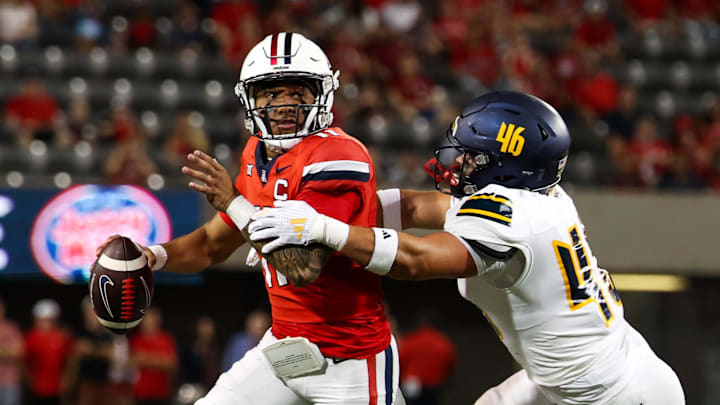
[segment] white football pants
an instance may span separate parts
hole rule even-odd
[[[196,402],[195,405],[358,405],[405,405],[404,400],[399,390],[399,363],[396,343],[393,336],[390,346],[386,349],[367,359],[348,359],[337,362],[327,358],[327,367],[323,370],[303,376],[291,378],[279,378],[275,374],[261,350],[277,341],[269,329],[256,347],[248,351],[243,358],[234,363],[230,370],[222,374],[207,395]]]
[[[606,405],[685,405],[685,399],[683,389],[675,372],[651,350],[648,345],[638,346],[633,363],[637,367],[628,371],[628,375],[623,378],[623,383],[627,383],[618,395],[607,401],[602,402]],[[514,374],[497,386],[487,391],[476,401],[474,405],[543,405],[584,404],[585,402],[568,398],[567,400],[559,399],[555,402],[548,400],[539,387],[531,381],[524,369]]]

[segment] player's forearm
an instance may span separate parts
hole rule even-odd
[[[235,247],[220,243],[209,238],[206,224],[189,234],[182,236],[162,245],[167,250],[167,263],[163,271],[178,273],[195,273],[200,272],[211,266],[222,262],[230,256]]]
[[[302,287],[313,283],[319,276],[323,268],[334,252],[325,246],[316,245],[314,246],[290,246],[264,254],[264,257],[272,267],[281,273],[295,286]],[[226,213],[239,229],[244,238],[260,253],[268,241],[251,241],[248,229],[250,222],[250,218],[257,210],[240,194],[235,197],[227,208]]]
[[[398,248],[390,271],[387,276],[398,279],[419,280],[428,278],[428,270],[425,265],[423,250],[429,247],[425,244],[422,239],[402,232],[398,232]],[[365,266],[369,264],[373,255],[374,251],[382,241],[375,242],[375,234],[371,228],[356,226],[351,226],[347,241],[341,252],[344,255]]]
[[[287,246],[282,249],[278,249],[263,255],[273,268],[283,274],[294,286],[301,287],[306,286],[314,282],[319,276],[323,268],[332,256],[334,251],[328,247],[317,244],[310,246]],[[262,251],[262,247],[269,242],[251,241],[249,237],[248,226],[242,231],[248,241],[258,252]]]
[[[404,189],[401,192],[402,229],[414,228],[435,229],[442,229],[445,221],[445,213],[450,207],[450,196],[436,191],[420,191]]]
[[[377,232],[370,228],[351,226],[347,241],[340,252],[344,255],[367,267],[371,261],[381,262],[392,259],[392,265],[386,275],[394,279],[415,280],[468,277],[474,275],[474,266],[463,246],[458,243],[454,236],[444,232],[431,234],[420,237],[401,232],[397,232],[397,250],[387,249],[381,246],[385,241],[375,239],[379,235],[383,235],[383,231]],[[391,235],[387,240],[393,240]]]

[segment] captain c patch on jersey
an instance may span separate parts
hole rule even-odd
[[[505,225],[510,226],[512,221],[513,206],[511,201],[506,197],[492,193],[482,193],[471,197],[463,203],[457,214],[459,216],[475,216],[490,220]]]

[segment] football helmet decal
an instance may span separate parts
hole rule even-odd
[[[286,149],[297,143],[302,138],[325,129],[331,125],[333,119],[332,108],[335,90],[339,87],[339,71],[333,72],[329,59],[318,45],[298,33],[282,32],[267,36],[250,51],[244,60],[238,82],[235,87],[235,93],[245,111],[245,125],[250,133],[260,137],[268,144]],[[260,90],[274,84],[289,83],[300,84],[306,87],[312,92],[314,99],[313,103],[257,106],[256,94]],[[293,109],[294,113],[295,130],[284,133],[273,133],[269,119],[271,112],[282,108]]]
[[[498,91],[485,94],[471,102],[450,126],[444,143],[435,152],[435,157],[426,166],[426,170],[433,176],[438,190],[461,197],[472,194],[489,184],[498,184],[508,187],[540,191],[551,187],[559,182],[566,163],[571,141],[568,129],[562,118],[554,108],[539,98],[518,92]]]

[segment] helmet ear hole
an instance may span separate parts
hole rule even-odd
[[[541,136],[541,140],[544,141],[546,141],[549,137],[549,135],[547,131],[539,124],[537,126]]]

